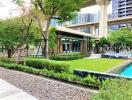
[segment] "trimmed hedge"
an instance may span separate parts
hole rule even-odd
[[[68,72],[69,70],[69,66],[71,66],[65,63],[55,62],[51,60],[42,59],[44,60],[38,59],[26,59],[25,62],[26,65],[34,68],[41,69],[45,69],[43,68],[50,70],[54,70],[56,72]]]
[[[51,70],[50,71],[46,69],[37,69],[27,66],[15,64],[8,64],[0,62],[0,66],[8,69],[11,69],[20,71],[30,73],[39,75],[46,76],[60,80],[72,83],[81,84],[87,86],[85,85],[89,86],[98,88],[98,87],[102,86],[102,82],[97,79],[97,78],[89,76],[85,78],[82,78],[72,74],[64,72],[65,73],[58,73],[58,72],[56,73],[55,71]]]
[[[63,60],[61,61],[66,60],[72,60],[81,59],[85,57],[89,57],[91,55],[89,54],[78,54],[74,55],[58,55],[50,56],[48,57],[52,60]]]

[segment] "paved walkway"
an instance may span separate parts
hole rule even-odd
[[[0,68],[0,77],[5,80],[21,89],[32,95],[40,100],[90,100],[91,96],[93,96],[93,94],[97,93],[97,91],[86,88],[79,87],[63,83],[63,82],[56,81],[51,79],[49,79],[42,77],[28,74],[16,71],[6,69],[2,68]],[[18,98],[17,100],[22,100]],[[9,100],[11,100],[10,98]]]
[[[101,58],[101,54],[91,54],[91,56],[89,57],[83,58],[86,59],[94,59]]]
[[[30,95],[19,89],[12,85],[1,79],[0,80],[0,100],[39,100]]]

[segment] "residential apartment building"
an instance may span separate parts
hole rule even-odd
[[[132,15],[132,0],[112,0],[112,17],[115,18],[126,16],[128,16]],[[132,25],[132,24],[119,24],[121,25],[117,25],[113,26],[113,30],[118,29],[118,28],[127,26],[131,27]]]

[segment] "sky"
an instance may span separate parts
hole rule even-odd
[[[86,12],[91,13],[95,13],[99,11],[99,6],[97,5],[93,5],[95,6],[88,7],[81,9],[81,13],[88,13]],[[108,7],[108,13],[111,14],[112,12],[112,2]]]
[[[19,16],[19,9],[18,11],[19,8],[16,4],[12,2],[14,0],[0,0],[0,19],[11,18],[9,17],[15,16]],[[81,11],[79,12],[84,13],[94,13],[98,11],[99,11],[99,7],[96,5],[94,6],[81,9]],[[111,13],[112,12],[111,8],[112,9],[111,3],[108,8],[108,13]],[[24,1],[28,1],[30,0],[26,0]]]

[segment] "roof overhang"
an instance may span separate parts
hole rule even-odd
[[[84,36],[85,37],[96,38],[96,36],[93,36],[89,33],[87,33],[76,30],[64,27],[61,27],[59,26],[55,28],[57,29],[55,30],[68,33],[69,35],[74,34],[72,35]]]

